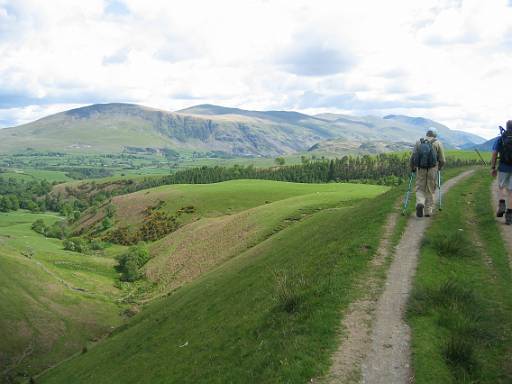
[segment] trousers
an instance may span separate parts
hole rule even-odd
[[[416,204],[424,204],[424,213],[427,215],[431,215],[434,207],[434,195],[436,190],[437,184],[437,178],[438,166],[432,168],[426,169],[418,168],[416,172]]]

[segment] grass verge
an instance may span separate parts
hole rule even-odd
[[[412,330],[412,352],[416,383],[510,383],[512,379],[511,349],[512,341],[512,285],[506,251],[494,219],[490,201],[490,180],[484,171],[479,171],[453,188],[447,196],[445,209],[435,217],[423,243],[413,291],[408,307],[407,317]]]

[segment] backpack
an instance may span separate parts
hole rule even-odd
[[[428,169],[436,166],[438,161],[438,157],[437,152],[432,145],[435,140],[430,141],[422,138],[417,149],[415,160],[415,166],[424,169]]]
[[[502,143],[499,154],[500,158],[500,162],[508,165],[512,165],[512,131],[508,130],[507,130],[502,133],[501,138]]]

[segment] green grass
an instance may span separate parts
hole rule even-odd
[[[184,219],[188,221],[200,217],[213,217],[236,213],[251,208],[271,203],[288,198],[313,194],[320,198],[330,193],[335,194],[345,201],[355,199],[373,197],[388,189],[388,187],[345,183],[315,184],[293,183],[263,180],[233,180],[224,182],[211,184],[194,184],[168,185],[140,191],[113,199],[118,208],[116,219],[121,223],[133,223],[140,218],[133,214],[161,201],[165,202],[163,209],[170,213],[174,213],[182,207],[191,206],[195,207],[195,213]]]
[[[378,244],[383,224],[397,197],[397,189],[371,200],[363,200],[351,207],[321,210],[294,224],[287,227],[168,296],[153,302],[111,337],[82,355],[63,364],[37,380],[46,383],[72,382],[76,383],[145,382],[213,383],[246,382],[271,383],[292,383],[305,382],[326,372],[329,366],[330,355],[336,348],[340,314],[357,295],[355,283],[365,272]]]
[[[412,330],[413,361],[416,383],[508,383],[512,378],[512,368],[510,361],[512,354],[512,284],[507,254],[498,230],[490,203],[490,179],[485,170],[481,170],[452,189],[447,195],[445,208],[442,213],[436,216],[423,244],[413,292],[408,309],[408,320]]]
[[[298,184],[251,180],[205,185],[183,186],[187,192],[184,196],[195,199],[204,218],[195,221],[150,246],[153,258],[145,268],[150,279],[159,283],[159,291],[175,288],[249,248],[291,225],[300,221],[321,210],[329,208],[346,208],[357,203],[360,199],[373,197],[387,191],[388,187],[350,184]],[[220,215],[222,196],[225,202],[229,202],[230,212],[240,212],[211,218],[208,216]],[[264,198],[272,198],[277,201],[271,202]],[[297,193],[304,195],[292,196]]]
[[[119,293],[113,286],[116,274],[113,268],[115,262],[110,255],[101,256],[87,255],[64,251],[60,240],[44,238],[30,229],[31,223],[38,218],[42,218],[48,223],[60,219],[54,215],[35,214],[20,211],[0,214],[0,314],[0,365],[2,369],[0,373],[0,381],[9,377],[15,382],[20,378],[30,376],[78,351],[92,339],[102,335],[121,322],[120,312],[122,308],[114,303]]]

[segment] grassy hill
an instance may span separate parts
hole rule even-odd
[[[157,289],[149,291],[149,296],[176,288],[192,280],[268,238],[288,226],[303,220],[321,209],[347,206],[360,199],[371,198],[385,191],[387,187],[371,185],[343,184],[305,184],[258,180],[234,180],[212,184],[178,185],[163,186],[112,198],[112,203],[115,207],[114,228],[127,226],[139,228],[149,207],[159,206],[158,210],[172,215],[187,207],[190,212],[179,216],[180,228],[176,231],[153,243],[149,247],[152,258],[144,269],[147,279],[157,284]],[[74,228],[84,233],[94,232],[100,225],[105,213],[101,210],[85,213]]]
[[[20,211],[0,214],[0,311],[2,315],[0,319],[0,381],[15,382],[21,377],[27,377],[79,351],[91,340],[102,336],[121,323],[121,308],[115,301],[121,294],[113,285],[117,275],[113,268],[115,262],[112,257],[119,247],[114,247],[102,255],[82,255],[72,252],[64,251],[60,240],[46,238],[31,230],[31,223],[38,218],[42,218],[49,224],[60,219],[54,215],[36,215]]]
[[[451,130],[440,124],[426,119],[403,116],[359,117],[329,114],[312,116],[295,112],[279,111],[252,111],[208,105],[200,105],[176,112],[165,111],[132,104],[113,103],[93,105],[56,114],[25,125],[0,130],[0,151],[10,153],[31,150],[85,153],[118,153],[128,150],[140,153],[148,150],[152,153],[169,149],[179,152],[214,152],[235,156],[274,156],[305,151],[317,143],[335,138],[349,142],[412,142],[422,135],[428,126],[436,126],[448,147],[457,147],[470,144],[478,144],[484,141],[476,135]]]
[[[385,187],[343,184],[303,185],[250,181],[245,190],[241,190],[241,181],[205,186],[177,186],[164,188],[183,188],[170,194],[169,207],[182,205],[176,198],[180,193],[186,200],[193,189],[197,188],[195,199],[199,212],[206,217],[188,224],[189,239],[181,243],[189,248],[189,256],[200,243],[215,251],[215,244],[227,244],[228,252],[218,264],[210,267],[170,294],[154,301],[111,336],[85,353],[68,361],[37,378],[37,382],[50,383],[170,382],[193,383],[257,382],[262,383],[289,382],[304,382],[325,372],[329,364],[330,353],[334,350],[340,313],[358,293],[355,282],[364,272],[376,249],[383,223],[397,196],[396,190],[383,194]],[[178,258],[179,237],[164,245],[169,239],[154,244],[152,250],[162,249],[146,267],[149,274],[153,264]],[[225,191],[227,197],[223,203],[207,197],[210,191],[196,187],[218,188]],[[208,226],[209,221],[228,217],[233,221],[226,231],[212,232],[219,225]],[[230,244],[238,243],[240,233],[254,232],[255,236],[240,250]],[[226,216],[228,207],[239,212]],[[130,198],[145,196],[139,192]],[[194,260],[183,258],[183,264]],[[245,219],[240,215],[250,212]]]

